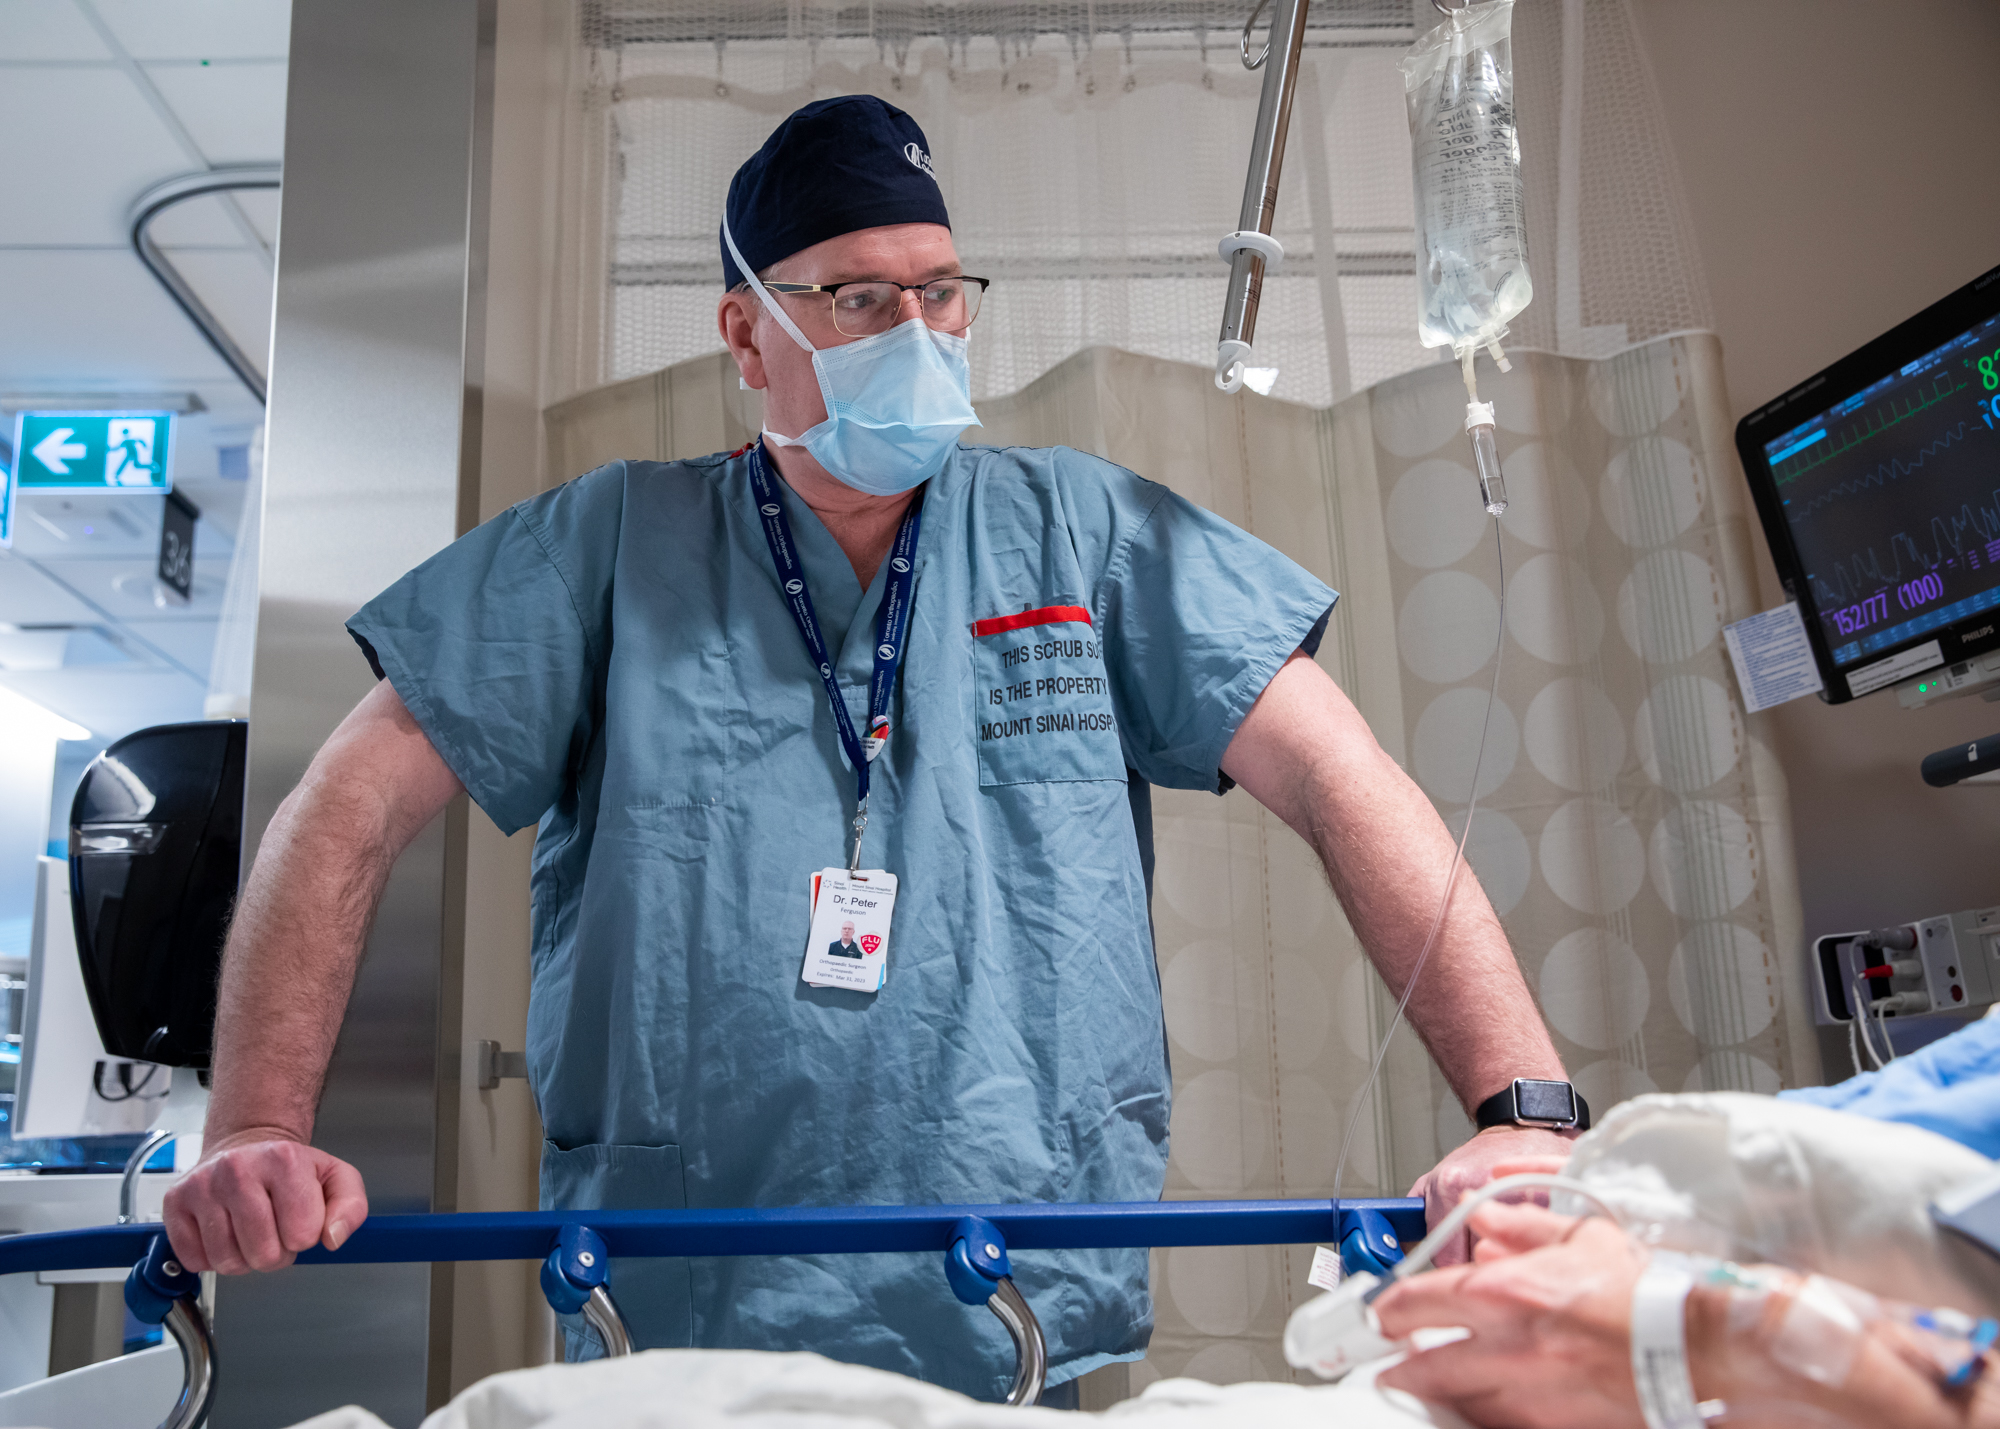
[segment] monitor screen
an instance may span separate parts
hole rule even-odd
[[[1743,420],[1737,441],[1782,580],[1800,605],[1831,701],[1849,699],[1994,646],[2000,619],[2000,269],[1995,270]]]

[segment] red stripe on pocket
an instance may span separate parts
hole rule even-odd
[[[1080,606],[1047,606],[1010,615],[980,620],[973,623],[972,630],[975,638],[1042,625],[1064,623],[1091,623],[1088,610]]]

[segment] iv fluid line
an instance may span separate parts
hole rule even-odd
[[[1477,403],[1478,397],[1475,359],[1479,348],[1473,344],[1459,350],[1462,379],[1466,388],[1470,402]],[[1494,361],[1500,372],[1505,373],[1511,372],[1511,363],[1504,353],[1497,339],[1485,344],[1484,349]]]
[[[1459,873],[1464,867],[1464,853],[1478,804],[1478,782],[1502,669],[1505,639],[1506,578],[1500,524],[1497,515],[1493,521],[1500,594],[1499,623],[1493,666],[1493,674],[1474,761],[1464,825],[1447,872],[1444,891],[1424,943],[1407,976],[1405,987],[1360,1094],[1351,1111],[1338,1156],[1333,1181],[1333,1200],[1339,1204],[1344,1170],[1355,1132],[1377,1082],[1395,1032],[1402,1023],[1413,992],[1447,918]]]

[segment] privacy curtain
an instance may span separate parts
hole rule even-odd
[[[564,86],[556,125],[555,270],[550,281],[544,390],[548,402],[717,351],[718,224],[730,175],[790,111],[817,98],[869,92],[911,113],[925,130],[966,270],[996,280],[969,354],[976,397],[1009,394],[1095,344],[1193,363],[1213,362],[1227,270],[1215,246],[1236,225],[1263,75],[1243,69],[1239,46],[1255,0],[568,0]],[[1514,342],[1590,357],[1708,322],[1708,304],[1651,75],[1626,0],[1522,0],[1513,11],[1516,106],[1535,301],[1515,324]],[[1429,0],[1313,0],[1274,221],[1287,258],[1265,284],[1256,349],[1278,372],[1276,397],[1319,407],[1436,359],[1416,341],[1412,167],[1399,60],[1419,33],[1443,20]],[[1262,45],[1268,7],[1248,36],[1252,54]]]

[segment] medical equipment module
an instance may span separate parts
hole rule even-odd
[[[1883,1018],[1966,1011],[2000,1001],[2000,905],[1940,915],[1882,929],[1834,933],[1817,938],[1813,945],[1815,1020],[1825,1027],[1859,1022],[1876,1025],[1881,1041],[1887,1041]]]
[[[1334,1240],[1349,1272],[1385,1273],[1425,1233],[1424,1201],[1419,1198],[1317,1200],[643,1211],[603,1210],[372,1216],[334,1253],[316,1247],[297,1256],[301,1265],[542,1258],[543,1293],[559,1313],[584,1315],[611,1356],[633,1351],[610,1284],[611,1257],[943,1253],[945,1278],[960,1302],[986,1306],[1006,1327],[1016,1349],[1016,1374],[1007,1403],[1033,1405],[1042,1390],[1047,1357],[1039,1323],[1011,1279],[1010,1250],[1287,1244]],[[132,1266],[125,1288],[126,1304],[144,1322],[164,1325],[181,1349],[185,1374],[182,1394],[160,1429],[199,1429],[215,1402],[218,1349],[199,1303],[200,1278],[179,1265],[159,1224],[145,1223],[0,1238],[0,1274]]]
[[[1799,608],[1830,704],[1893,686],[1906,708],[1983,689],[2000,694],[2000,363],[2000,267],[1995,268],[1747,416],[1736,427],[1736,442],[1780,579]]]

